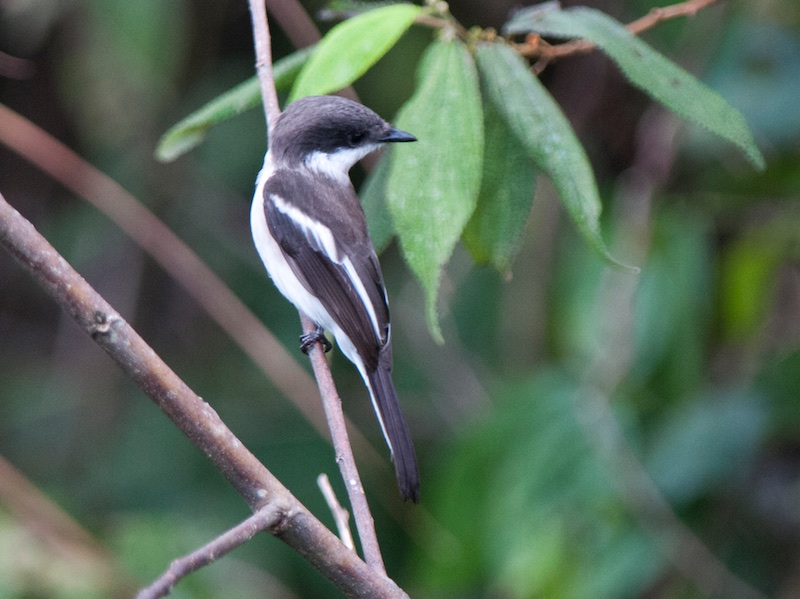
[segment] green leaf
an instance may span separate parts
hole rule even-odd
[[[201,143],[212,126],[238,115],[261,104],[261,96],[258,78],[252,77],[219,96],[179,122],[168,130],[160,139],[155,152],[156,158],[163,162],[171,162]],[[273,64],[273,73],[276,89],[279,91],[288,89],[313,51],[313,47],[297,51]]]
[[[464,231],[463,241],[477,264],[491,264],[504,274],[509,274],[512,261],[519,248],[532,204],[537,171],[518,140],[490,100],[483,103],[485,140],[481,186],[476,209]],[[484,95],[488,94],[488,90],[483,89]]]
[[[290,94],[290,102],[309,95],[322,95],[337,91],[350,85],[386,54],[403,34],[412,24],[422,8],[411,4],[398,4],[375,9],[343,22],[331,29],[328,33],[317,45],[316,51],[301,72]]]
[[[449,258],[476,206],[479,189],[483,151],[483,119],[477,74],[470,54],[465,45],[458,41],[435,41],[426,52],[419,69],[417,91],[401,110],[396,121],[397,127],[418,136],[419,143],[399,145],[393,148],[391,170],[386,190],[387,200],[406,261],[421,283],[426,294],[427,318],[432,337],[442,342],[436,307],[442,268]]]
[[[481,43],[476,50],[477,65],[488,97],[493,102],[534,162],[552,181],[562,202],[581,233],[593,248],[612,265],[623,270],[638,272],[636,268],[624,265],[611,256],[601,237],[599,222],[601,206],[597,187],[589,161],[572,128],[555,101],[528,68],[527,64],[507,45],[500,43]]]
[[[662,104],[679,115],[702,126],[738,146],[759,170],[764,169],[764,160],[742,115],[720,96],[689,73],[659,53],[628,31],[625,26],[599,11],[584,7],[577,7],[572,9],[541,11],[535,14],[522,13],[506,25],[505,32],[512,34],[534,32],[550,36],[565,38],[582,38],[593,42],[612,59],[631,82]]]
[[[371,171],[361,188],[360,193],[361,201],[367,220],[369,232],[374,246],[379,253],[388,245],[395,232],[393,221],[386,202],[386,186],[391,165],[390,156],[391,148],[387,148],[377,165]]]

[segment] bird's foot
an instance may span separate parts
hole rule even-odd
[[[325,335],[323,327],[317,326],[314,331],[300,336],[300,341],[301,343],[300,348],[303,353],[307,354],[314,344],[318,342],[321,343],[324,352],[326,353],[330,351],[332,347],[330,342]]]

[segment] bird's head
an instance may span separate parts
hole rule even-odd
[[[335,96],[308,96],[290,104],[277,120],[273,133],[270,153],[276,166],[292,168],[304,166],[337,179],[347,178],[348,171],[358,160],[381,147],[384,143],[417,141],[414,136],[394,128],[373,111],[358,103]]]

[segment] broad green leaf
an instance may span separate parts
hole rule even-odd
[[[179,122],[168,130],[160,139],[155,153],[158,160],[165,162],[173,161],[201,143],[212,126],[238,115],[261,104],[261,96],[258,78],[252,77],[219,96]],[[273,73],[276,89],[279,91],[288,89],[292,85],[300,70],[311,54],[314,48],[304,48],[276,62],[273,66]]]
[[[476,209],[464,231],[463,241],[477,264],[491,264],[504,274],[510,274],[511,263],[518,250],[531,208],[537,171],[515,134],[511,131],[491,101],[483,101],[485,141],[481,186]],[[484,96],[489,92],[484,89]]]
[[[493,102],[534,162],[552,181],[562,202],[580,231],[592,247],[611,264],[624,270],[639,272],[634,268],[624,265],[611,256],[601,237],[599,222],[601,206],[597,187],[589,161],[571,126],[554,100],[520,57],[508,46],[502,43],[481,43],[476,50],[477,65],[489,100]]]
[[[416,135],[419,141],[413,144],[400,144],[393,148],[391,169],[386,189],[387,200],[406,261],[421,283],[426,294],[427,316],[430,331],[437,341],[442,341],[436,308],[442,268],[449,258],[476,206],[479,189],[483,151],[483,121],[477,73],[471,56],[465,45],[458,41],[436,41],[426,51],[419,69],[417,91],[401,110],[396,121],[397,127]]]
[[[395,233],[393,221],[386,202],[386,187],[391,163],[389,154],[393,148],[386,148],[385,154],[372,170],[362,186],[360,192],[361,201],[367,220],[369,232],[374,246],[378,252],[382,251],[388,244]]]
[[[336,26],[319,42],[313,55],[301,72],[290,94],[290,102],[309,95],[322,95],[337,91],[350,85],[386,54],[403,34],[412,24],[421,11],[421,7],[410,4],[398,4],[375,9],[343,22]]]
[[[631,82],[662,104],[679,115],[702,126],[738,146],[758,169],[764,169],[764,160],[742,115],[724,99],[689,73],[659,53],[627,30],[625,26],[599,11],[585,7],[577,7],[572,9],[541,11],[535,14],[523,13],[506,25],[505,31],[511,34],[531,32],[562,38],[582,38],[593,42],[613,60]]]

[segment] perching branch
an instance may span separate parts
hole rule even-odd
[[[337,462],[340,468],[350,500],[366,563],[377,571],[385,574],[385,568],[376,535],[373,518],[369,508],[350,444],[340,399],[319,341],[315,345],[316,351],[309,351],[309,355],[318,385],[333,443]],[[272,127],[280,114],[272,71],[270,40],[270,35],[264,0],[250,0],[256,56],[256,63],[270,138],[272,133]],[[316,327],[314,323],[301,313],[302,326],[304,333],[312,333]]]
[[[308,352],[317,381],[323,406],[331,433],[337,463],[341,472],[350,501],[365,560],[372,567],[385,574],[385,568],[375,530],[374,522],[359,475],[345,425],[341,401],[337,391],[320,342],[316,342]],[[304,334],[312,333],[317,327],[307,316],[301,316]]]
[[[0,243],[35,280],[159,407],[192,442],[203,451],[253,509],[275,514],[269,521],[268,530],[299,553],[348,596],[400,598],[408,596],[389,579],[363,562],[305,508],[244,446],[224,424],[212,407],[195,394],[163,361],[125,321],[56,251],[30,224],[0,196]]]

